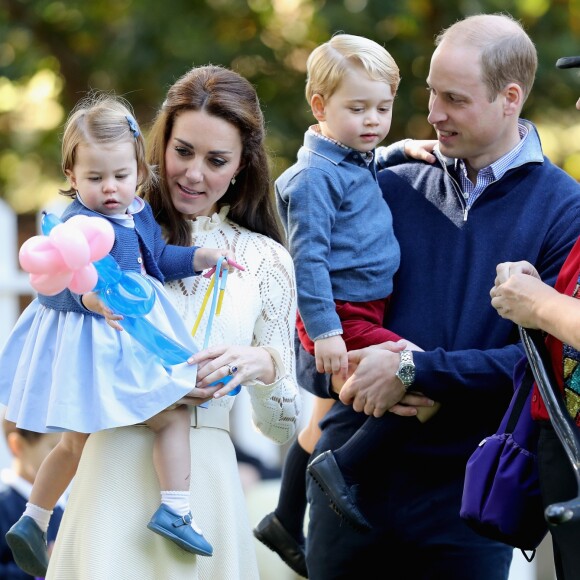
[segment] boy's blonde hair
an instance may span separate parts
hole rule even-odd
[[[108,145],[127,141],[134,142],[139,180],[138,186],[142,186],[155,179],[155,174],[152,167],[147,163],[144,138],[132,112],[132,108],[126,99],[105,93],[92,92],[77,103],[71,112],[66,122],[62,142],[62,169],[65,174],[67,170],[73,170],[76,159],[78,144],[85,144]],[[75,198],[77,192],[72,188],[65,190],[59,190],[60,194]]]
[[[308,58],[307,63],[306,100],[310,103],[312,96],[318,94],[327,99],[336,91],[346,72],[353,64],[362,66],[368,74],[371,79],[387,83],[391,89],[394,98],[400,82],[400,74],[399,69],[394,59],[386,49],[372,40],[363,37],[341,33],[333,36],[330,40],[314,49]]]

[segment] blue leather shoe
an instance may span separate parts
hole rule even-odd
[[[308,578],[305,556],[304,544],[300,542],[291,535],[282,524],[278,517],[272,512],[265,516],[253,530],[254,535],[257,539],[271,550],[279,555],[282,560],[295,572],[304,578]]]
[[[162,503],[158,509],[153,515],[147,526],[149,529],[169,539],[188,552],[205,556],[212,556],[213,552],[213,548],[205,538],[191,527],[192,517],[191,512],[185,516],[181,516],[174,512],[166,505]]]
[[[48,566],[48,558],[46,534],[40,528],[36,522],[30,516],[22,516],[10,529],[6,534],[5,538],[12,552],[15,562],[23,571],[32,576],[45,578]]]
[[[337,514],[350,524],[351,526],[360,531],[370,529],[371,525],[357,507],[354,496],[349,486],[344,479],[332,451],[328,450],[320,454],[309,463],[307,470],[326,495],[330,498],[331,506]]]

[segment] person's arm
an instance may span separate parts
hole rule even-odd
[[[377,147],[375,151],[375,160],[378,170],[406,163],[411,159],[421,160],[429,163],[433,163],[437,160],[432,153],[433,149],[437,143],[437,140],[417,140],[408,138],[394,143],[388,146]]]
[[[275,379],[268,384],[258,380],[244,384],[248,387],[252,408],[252,419],[255,426],[263,435],[278,444],[287,443],[296,433],[298,416],[301,408],[301,403],[296,376],[293,344],[297,305],[296,284],[294,265],[289,253],[282,247],[269,241],[268,248],[262,253],[269,256],[269,265],[258,268],[263,278],[258,285],[263,311],[256,321],[253,331],[253,340],[252,345],[268,351],[275,368]]]
[[[526,328],[538,328],[542,330],[577,349],[580,349],[580,302],[575,298],[562,294],[547,284],[541,281],[539,275],[533,266],[526,262],[506,262],[498,265],[496,278],[494,287],[490,291],[492,305],[497,311],[500,316]]]
[[[443,403],[455,401],[465,393],[465,383],[469,384],[470,390],[478,390],[487,397],[491,397],[491,390],[505,393],[511,384],[514,364],[523,356],[523,350],[517,343],[500,349],[480,350],[474,349],[448,352],[438,348],[428,352],[415,352],[416,377],[410,393],[405,393],[401,382],[395,375],[399,365],[399,354],[385,348],[370,347],[349,353],[349,360],[355,369],[340,391],[340,400],[346,404],[352,404],[354,410],[380,416],[389,409],[401,415],[416,414],[396,407],[401,403],[417,406],[432,406],[432,400]]]

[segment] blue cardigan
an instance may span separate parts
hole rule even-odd
[[[150,205],[146,201],[143,210],[133,214],[135,228],[129,228],[110,220],[115,232],[115,240],[110,253],[116,260],[122,271],[141,272],[141,256],[147,273],[162,282],[188,277],[200,273],[194,271],[193,264],[194,255],[197,247],[186,247],[167,245],[163,239],[161,229],[154,218]],[[38,295],[39,302],[49,308],[61,311],[72,311],[94,316],[101,316],[84,308],[81,304],[78,296],[67,289],[54,296]],[[90,210],[76,199],[64,211],[61,218],[63,223],[75,215],[83,215],[107,219],[103,215]]]
[[[489,292],[494,283],[497,264],[504,261],[527,260],[535,265],[544,280],[553,285],[560,267],[580,233],[580,185],[542,155],[539,138],[533,124],[525,122],[530,131],[524,150],[527,157],[524,163],[511,169],[498,181],[487,187],[465,216],[458,176],[454,173],[454,161],[440,156],[435,166],[417,161],[405,163],[379,172],[379,183],[393,215],[395,233],[401,249],[401,263],[394,280],[394,288],[385,323],[387,328],[417,344],[428,352],[415,353],[416,379],[413,388],[443,403],[442,409],[416,436],[403,444],[403,453],[409,462],[423,468],[463,470],[467,459],[483,437],[495,432],[512,393],[512,370],[523,352],[518,342],[517,327],[509,321],[502,319],[491,306]],[[335,406],[321,423],[322,435],[316,451],[338,448],[367,417],[341,404]],[[299,349],[298,361],[299,383],[316,394],[329,397],[329,386],[323,375],[316,376],[310,355]]]

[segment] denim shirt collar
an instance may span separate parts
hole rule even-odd
[[[335,165],[338,165],[346,160],[353,162],[356,159],[364,159],[363,154],[355,150],[333,141],[321,135],[316,129],[317,126],[312,126],[306,131],[303,146],[314,154],[318,155],[327,159]]]

